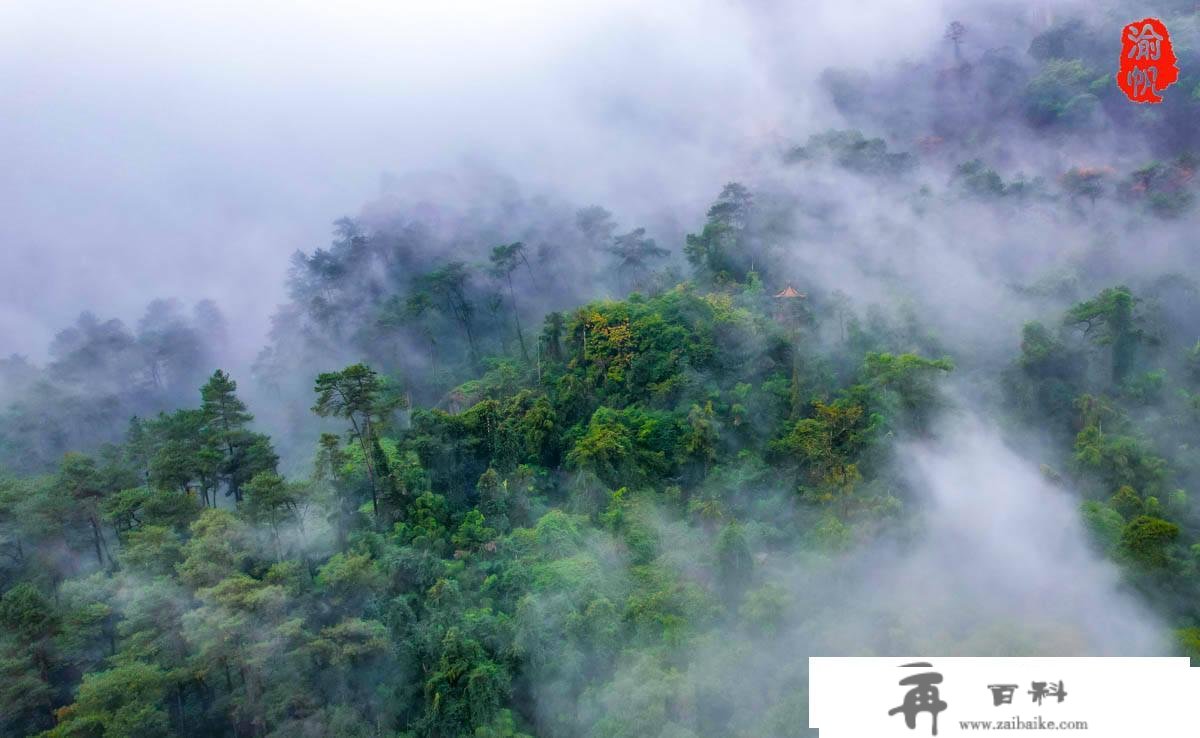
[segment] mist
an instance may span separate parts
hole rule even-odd
[[[1161,106],[1133,106],[1111,82],[1121,24],[1148,11],[1122,2],[788,2],[549,3],[219,3],[187,8],[54,1],[0,9],[0,81],[12,109],[0,125],[0,551],[0,666],[22,692],[0,693],[0,731],[51,737],[97,725],[184,736],[805,736],[808,655],[1200,655],[1200,452],[1200,273],[1194,268],[1200,128],[1200,20],[1187,3],[1162,2],[1185,76]]]
[[[104,304],[113,316],[131,322],[150,298],[212,298],[235,318],[234,343],[242,362],[252,358],[265,337],[268,317],[280,300],[287,256],[326,242],[331,221],[377,195],[381,175],[452,169],[470,160],[514,177],[533,193],[553,192],[579,203],[600,202],[638,222],[654,216],[692,221],[723,182],[736,177],[756,148],[789,125],[817,131],[836,116],[814,95],[818,76],[836,49],[851,45],[866,66],[913,51],[938,32],[935,6],[915,14],[896,1],[853,10],[823,9],[807,20],[825,30],[815,35],[794,24],[795,39],[772,37],[777,6],[712,2],[572,4],[524,2],[499,8],[483,2],[406,5],[360,1],[336,8],[317,2],[210,3],[190,9],[154,8],[136,3],[8,4],[1,12],[0,73],[10,110],[0,127],[7,153],[0,188],[3,193],[0,352],[41,357],[53,333],[83,310]]]

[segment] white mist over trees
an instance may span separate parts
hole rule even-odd
[[[48,736],[804,736],[809,654],[1200,655],[1200,452],[1200,273],[1193,267],[1200,157],[1200,22],[1191,3],[1164,3],[1182,74],[1156,109],[1131,106],[1112,82],[1120,26],[1146,9],[1123,3],[875,3],[861,9],[768,2],[454,9],[274,5],[135,12],[60,4],[70,19],[59,46],[32,54],[52,32],[39,11],[12,8],[0,64],[28,106],[0,124],[29,180],[0,175],[6,205],[0,395],[0,733]],[[77,151],[50,149],[42,129],[64,132]],[[118,49],[101,31],[137,39]]]

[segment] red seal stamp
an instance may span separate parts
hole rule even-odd
[[[1160,92],[1177,80],[1179,72],[1167,29],[1161,20],[1154,18],[1146,18],[1126,25],[1122,30],[1122,47],[1116,79],[1118,85],[1131,101],[1138,103],[1162,103]]]

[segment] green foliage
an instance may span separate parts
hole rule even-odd
[[[1119,186],[1119,192],[1130,200],[1139,203],[1152,215],[1166,219],[1179,218],[1190,210],[1195,200],[1195,195],[1189,186],[1196,168],[1195,158],[1185,154],[1169,162],[1153,161],[1133,171]]]
[[[420,719],[421,730],[428,735],[470,735],[476,726],[487,726],[498,716],[511,688],[511,677],[504,665],[490,658],[483,644],[463,633],[457,628],[449,628],[438,647],[440,654],[436,665],[424,684],[425,709]]]
[[[322,629],[317,637],[310,642],[309,647],[322,661],[335,667],[362,667],[373,658],[387,654],[391,647],[387,629],[380,622],[363,620],[358,618],[346,618],[334,625]]]
[[[1166,460],[1154,454],[1144,442],[1135,437],[1104,432],[1101,423],[1092,423],[1085,426],[1076,437],[1074,461],[1081,470],[1097,475],[1109,489],[1125,486],[1156,492],[1165,477],[1167,464]]]
[[[1109,501],[1109,505],[1125,519],[1131,519],[1144,511],[1146,503],[1139,497],[1134,489],[1127,485],[1123,485]]]
[[[1048,61],[1058,59],[1076,59],[1095,52],[1098,46],[1103,46],[1096,37],[1096,33],[1077,18],[1068,18],[1056,23],[1034,37],[1029,46],[1029,52],[1032,57],[1040,61]]]
[[[573,552],[582,542],[582,534],[575,519],[561,511],[555,510],[548,513],[538,520],[535,529],[535,539],[539,548],[549,555],[560,556]]]
[[[6,644],[0,655],[0,677],[4,678],[0,685],[0,706],[4,707],[0,718],[0,726],[7,735],[30,735],[50,726],[49,712],[55,702],[56,690],[43,676],[44,670],[36,661],[35,656],[12,644]]]
[[[317,399],[311,410],[321,417],[333,416],[346,419],[350,424],[350,438],[358,443],[363,455],[362,462],[368,474],[373,511],[377,519],[380,515],[379,494],[387,495],[390,491],[386,458],[381,456],[378,445],[378,426],[386,424],[388,415],[403,402],[370,367],[363,364],[354,364],[340,371],[322,373],[317,376],[314,387]]]
[[[967,193],[980,198],[1002,197],[1006,192],[1006,186],[999,174],[984,165],[981,160],[977,159],[959,165],[955,171],[955,176]]]
[[[177,567],[181,578],[194,586],[209,586],[215,584],[225,577],[242,569],[252,555],[252,534],[248,525],[233,514],[224,510],[206,509],[190,527],[191,537],[183,547],[184,559]]]
[[[1037,127],[1059,126],[1069,128],[1085,128],[1089,126],[1099,106],[1099,101],[1092,89],[1092,83],[1099,76],[1078,59],[1050,59],[1029,83],[1025,92],[1025,114],[1028,121]]]
[[[739,602],[741,592],[750,585],[754,562],[741,527],[735,521],[725,526],[716,541],[717,571],[717,581],[731,603]]]
[[[37,589],[31,583],[21,583],[8,590],[0,599],[0,623],[3,623],[7,632],[15,634],[27,642],[32,642],[51,634],[57,626],[49,604]]]
[[[475,728],[474,738],[532,738],[527,734],[518,730],[511,710],[505,709],[498,711],[490,724],[486,725],[481,725]]]
[[[1121,535],[1121,550],[1137,563],[1150,568],[1165,567],[1169,561],[1168,546],[1178,538],[1181,532],[1179,526],[1164,520],[1145,515],[1141,515],[1128,522]]]
[[[451,541],[458,550],[469,551],[482,547],[492,541],[496,535],[495,529],[486,526],[484,517],[480,510],[476,509],[468,512],[462,523],[452,537]]]
[[[294,260],[290,304],[275,329],[284,336],[257,364],[275,424],[305,427],[289,437],[283,465],[223,369],[207,377],[198,406],[147,407],[118,444],[76,450],[62,423],[29,400],[0,421],[3,459],[28,452],[43,475],[0,476],[0,733],[75,736],[177,735],[450,737],[790,735],[806,724],[803,666],[760,657],[777,639],[806,641],[817,625],[841,614],[797,573],[834,581],[882,539],[906,547],[923,534],[925,504],[895,442],[939,439],[948,402],[941,386],[956,363],[964,369],[955,391],[992,413],[1018,443],[1036,447],[1049,481],[1083,495],[1078,512],[1098,552],[1113,557],[1177,630],[1181,652],[1196,654],[1200,523],[1190,496],[1200,465],[1191,437],[1200,425],[1200,349],[1184,328],[1195,305],[1139,271],[1128,286],[1108,287],[1102,248],[1076,250],[1031,287],[1016,286],[1020,352],[994,360],[1018,335],[987,336],[976,356],[962,346],[960,328],[904,278],[909,243],[885,244],[887,257],[846,264],[849,273],[867,273],[880,305],[855,305],[861,285],[821,285],[814,243],[840,249],[843,213],[825,204],[730,183],[683,247],[692,279],[657,268],[670,254],[641,228],[619,229],[610,212],[593,206],[549,229],[523,222],[516,203],[470,240],[487,249],[471,256],[415,221],[401,233],[374,233],[350,219],[339,222],[333,246]],[[930,185],[907,200],[919,215],[941,206],[1092,224],[1079,205],[1105,198],[1164,216],[1182,214],[1191,195],[1189,160],[1181,158],[1120,175],[1103,168],[1071,167],[1050,193],[1040,179],[1006,179],[978,159],[959,165],[943,198]],[[1024,111],[1032,123],[1061,137],[1101,116],[1090,32],[1061,23],[1034,39],[1032,56],[1043,63],[1027,86],[1023,64],[986,55],[971,67],[1010,96],[1025,88]],[[902,186],[918,160],[858,131],[830,131],[789,153],[791,176],[868,176],[871,192]],[[101,344],[129,344],[117,327],[85,321],[65,338],[56,371],[75,377]],[[285,398],[315,375],[311,410],[336,433],[296,422]],[[585,261],[613,274],[575,300],[563,266]],[[911,625],[868,613],[880,632],[858,644],[864,654],[889,649]],[[117,411],[28,383],[42,409],[78,401],[96,423]],[[987,139],[928,137],[923,152],[986,150]],[[179,357],[150,341],[151,378]],[[725,677],[752,670],[767,688],[752,695]],[[362,361],[331,372],[313,362],[332,354]],[[962,26],[952,35],[957,61],[972,51]],[[833,73],[839,94],[866,81]],[[788,284],[806,296],[774,298]],[[951,72],[968,89],[962,64]]]
[[[1148,335],[1141,326],[1142,319],[1136,309],[1138,301],[1126,286],[1105,289],[1094,298],[1073,306],[1064,319],[1066,325],[1081,329],[1084,336],[1100,346],[1111,347],[1111,378],[1114,385],[1119,385],[1127,377],[1133,366],[1138,345],[1148,340]]]
[[[681,443],[682,425],[675,416],[665,413],[629,408],[618,411],[603,406],[594,413],[583,435],[565,457],[569,467],[594,474],[611,487],[629,484],[639,485],[653,478],[667,476],[676,466],[676,451]]]
[[[168,576],[174,573],[176,565],[183,560],[182,542],[178,533],[167,527],[146,524],[131,532],[125,537],[119,559],[122,565],[133,571],[154,575]]]
[[[63,738],[79,736],[95,736],[105,738],[148,738],[174,735],[167,712],[158,706],[167,692],[167,675],[155,666],[134,663],[108,670],[85,675],[74,703],[60,711],[59,724],[51,731],[45,734],[47,738]]]
[[[1111,554],[1115,552],[1120,542],[1125,523],[1121,514],[1110,507],[1094,501],[1086,501],[1082,505],[1083,520],[1095,545],[1106,553]]]
[[[1200,339],[1186,352],[1186,367],[1189,378],[1195,384],[1200,384]]]
[[[1026,373],[1039,380],[1059,379],[1065,381],[1071,381],[1078,377],[1079,371],[1074,357],[1064,343],[1053,335],[1046,326],[1036,321],[1030,321],[1023,326],[1021,348],[1020,365]]]
[[[352,603],[360,603],[377,595],[384,587],[385,579],[377,563],[370,555],[363,553],[339,553],[330,558],[317,572],[315,580],[318,587],[336,603],[346,603],[350,609],[354,609]]]
[[[509,290],[517,336],[519,340],[522,356],[528,362],[529,356],[521,324],[512,277],[513,273],[519,265],[523,264],[533,272],[525,255],[525,249],[523,244],[519,242],[494,247],[490,256],[492,276],[505,280]]]
[[[657,245],[654,239],[647,237],[645,228],[637,228],[627,233],[615,236],[608,250],[617,260],[617,270],[625,285],[630,289],[644,289],[650,286],[650,265],[668,256],[670,251]]]
[[[595,402],[586,395],[594,393],[599,401],[616,408],[635,402],[669,406],[687,387],[689,370],[701,371],[719,367],[717,349],[725,331],[744,330],[747,326],[746,316],[732,310],[723,311],[720,300],[705,298],[682,286],[647,301],[595,303],[574,314],[566,325],[567,372],[558,380],[560,401],[573,411],[586,414]],[[738,359],[735,354],[724,358],[730,361]]]
[[[1062,176],[1061,183],[1068,194],[1073,198],[1087,198],[1093,207],[1097,201],[1104,193],[1104,183],[1107,178],[1107,173],[1101,169],[1076,167],[1069,170]]]
[[[545,320],[536,366],[524,356],[472,357],[484,373],[452,386],[439,407],[419,407],[402,420],[400,391],[365,363],[316,376],[314,413],[346,423],[347,435],[321,434],[307,478],[280,474],[270,440],[249,430],[252,419],[226,372],[215,372],[202,389],[201,407],[131,423],[126,444],[98,456],[71,455],[46,479],[0,479],[0,536],[24,581],[0,598],[0,671],[22,690],[1,690],[12,726],[59,735],[328,733],[369,736],[402,729],[422,738],[588,732],[641,734],[645,724],[614,721],[597,706],[627,688],[623,659],[632,654],[652,673],[670,673],[679,654],[727,625],[746,639],[777,633],[789,617],[790,593],[769,581],[757,559],[791,543],[827,554],[850,547],[858,519],[897,500],[867,491],[886,467],[878,455],[879,430],[921,426],[936,409],[936,379],[950,363],[906,354],[867,353],[861,370],[842,380],[793,342],[819,320],[809,308],[781,316],[761,283],[766,229],[747,192],[731,186],[710,212],[710,222],[693,249],[712,283],[748,285],[711,293],[688,283],[644,297],[598,302]],[[479,327],[466,266],[451,264],[416,281],[474,341]],[[516,347],[525,343],[516,274],[533,266],[520,242],[494,249],[491,274],[508,291]],[[588,221],[631,280],[662,253],[636,229],[623,237]],[[28,573],[64,534],[76,552],[95,556],[87,578],[39,580]],[[347,224],[344,259],[305,262],[310,278],[332,281],[366,239]],[[705,734],[646,705],[636,711],[676,734]],[[567,711],[549,719],[530,709],[530,688],[552,682],[540,698]],[[334,300],[317,313],[332,326],[346,319]]]
[[[739,183],[728,183],[723,189],[717,200],[709,209],[707,222],[700,234],[688,234],[684,252],[689,262],[701,278],[714,284],[745,281],[754,266],[757,249],[750,227],[752,214],[753,200],[749,190]]]
[[[916,163],[914,155],[906,152],[889,152],[887,143],[879,138],[868,139],[859,130],[831,130],[810,137],[806,145],[796,147],[787,153],[786,160],[791,162],[831,160],[839,166],[859,174],[895,176],[912,170]]]
[[[1178,630],[1176,635],[1183,655],[1189,656],[1192,661],[1192,667],[1197,666],[1197,661],[1200,660],[1200,627],[1193,627]]]
[[[867,388],[885,414],[896,417],[918,428],[925,428],[942,404],[937,392],[936,379],[940,373],[951,371],[954,364],[948,359],[927,359],[911,353],[898,355],[886,353],[867,353],[862,371]]]

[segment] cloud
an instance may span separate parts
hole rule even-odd
[[[1166,653],[1163,624],[1123,588],[1116,565],[1102,557],[1088,540],[1078,510],[1078,495],[1049,482],[1037,467],[1007,444],[994,423],[977,414],[964,411],[948,418],[935,439],[904,443],[896,454],[925,508],[916,546],[868,579],[868,587],[882,603],[910,609],[909,615],[921,618],[934,642],[944,638],[946,647],[960,654],[987,653],[989,647],[975,639],[991,628],[1028,639],[1016,647],[1030,655],[1138,655]]]
[[[374,196],[381,173],[450,168],[466,156],[485,159],[535,191],[551,191],[583,203],[600,202],[637,223],[663,214],[693,223],[723,182],[744,172],[762,142],[782,130],[815,128],[834,116],[813,98],[819,72],[846,50],[867,65],[915,49],[935,25],[936,5],[914,11],[893,0],[879,0],[851,9],[828,3],[801,14],[780,3],[686,0],[664,3],[447,2],[438,4],[271,2],[158,6],[142,3],[53,0],[0,8],[0,76],[11,111],[0,123],[6,146],[0,177],[0,309],[11,316],[0,353],[19,351],[41,358],[53,326],[65,325],[82,310],[100,305],[129,322],[151,297],[213,298],[230,314],[235,344],[245,359],[261,345],[273,307],[280,301],[287,255],[327,243],[330,222]]]

